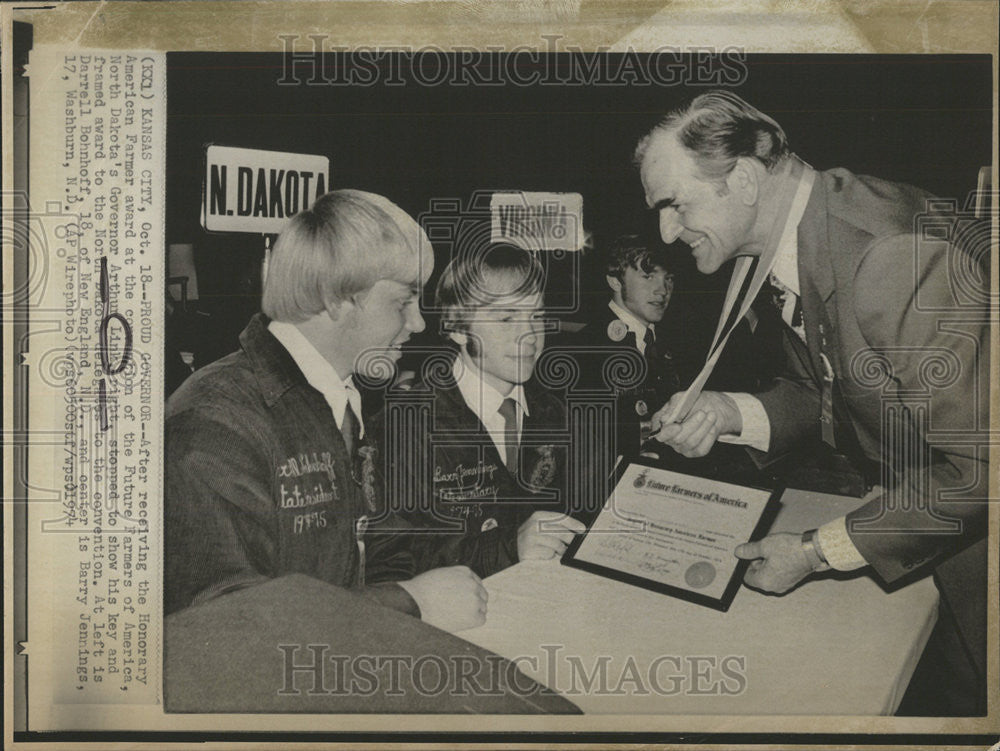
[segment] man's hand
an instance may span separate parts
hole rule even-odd
[[[705,456],[712,448],[720,435],[727,434],[737,435],[742,432],[742,417],[736,404],[732,398],[723,393],[707,391],[700,394],[696,400],[687,418],[681,422],[665,423],[678,402],[683,398],[685,392],[678,392],[659,410],[652,416],[652,429],[657,432],[653,436],[687,458]]]
[[[518,558],[523,561],[532,559],[539,560],[549,559],[561,555],[572,540],[574,535],[586,531],[585,525],[578,521],[561,513],[549,511],[536,511],[519,528],[517,540]]]
[[[465,565],[434,569],[421,574],[410,580],[399,583],[413,598],[420,609],[422,621],[446,631],[455,632],[483,625],[486,619],[488,595],[478,576]]]
[[[747,586],[767,592],[783,594],[791,589],[812,573],[813,569],[803,549],[801,534],[777,533],[768,536],[759,541],[746,543],[737,546],[734,552],[737,557],[752,561],[744,577],[744,582]]]

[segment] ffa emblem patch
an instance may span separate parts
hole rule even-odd
[[[626,324],[619,319],[615,319],[608,324],[607,331],[608,338],[612,341],[617,342],[623,341],[628,332],[628,328]]]
[[[358,449],[358,454],[361,459],[361,481],[362,489],[366,505],[371,512],[376,512],[375,468],[375,457],[376,449],[371,446],[363,446]]]
[[[552,482],[555,476],[556,467],[556,463],[554,455],[554,447],[550,445],[545,445],[537,448],[539,458],[532,471],[529,481],[529,485],[535,487],[546,487]]]
[[[640,399],[635,402],[635,411],[638,416],[643,417],[648,413],[649,409],[647,404],[644,400]]]
[[[646,477],[648,473],[648,470],[644,470],[633,482],[633,486],[638,489],[644,487],[646,481]]]

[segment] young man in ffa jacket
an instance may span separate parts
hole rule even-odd
[[[665,246],[648,244],[635,234],[618,237],[607,256],[605,272],[611,298],[576,336],[575,348],[580,372],[578,388],[616,396],[616,454],[634,455],[638,453],[640,442],[640,423],[649,420],[652,414],[695,375],[703,357],[690,356],[689,349],[694,340],[685,338],[663,324],[673,294],[674,278],[668,267]]]
[[[544,559],[559,556],[583,525],[566,515],[567,423],[565,403],[532,378],[546,339],[542,317],[544,276],[542,267],[530,253],[512,245],[494,244],[456,257],[444,271],[436,290],[436,306],[442,314],[442,330],[452,345],[446,358],[431,357],[425,365],[422,383],[397,400],[390,396],[378,427],[383,434],[388,499],[399,504],[392,509],[414,526],[406,536],[415,572],[439,566],[466,565],[484,577],[524,559]]]

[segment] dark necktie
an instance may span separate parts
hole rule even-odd
[[[647,326],[644,336],[644,355],[647,360],[653,360],[654,358],[655,337],[651,329]]]
[[[785,286],[772,275],[769,280],[772,291],[772,300],[782,320],[793,329],[804,342],[805,336],[801,297]],[[791,299],[792,305],[788,304]]]
[[[505,425],[504,430],[505,463],[509,471],[513,474],[517,474],[518,464],[518,443],[516,402],[508,396],[502,402],[498,410],[499,414],[503,417]]]
[[[759,257],[754,257],[744,279],[730,311],[724,327],[720,331],[719,342],[723,341],[727,333],[739,323],[739,311],[752,283],[759,261]],[[709,354],[715,351],[712,349]]]
[[[803,316],[803,312],[801,298],[799,295],[795,295],[795,303],[792,316],[791,324],[793,328],[798,329],[804,327]]]
[[[644,356],[649,369],[646,384],[657,390],[657,399],[666,399],[680,389],[680,379],[670,351],[655,335],[652,328],[647,327],[644,338],[645,346]]]
[[[344,416],[340,428],[349,457],[353,458],[355,449],[359,440],[360,426],[351,404],[348,402],[345,408]]]

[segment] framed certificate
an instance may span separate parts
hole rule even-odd
[[[781,489],[744,486],[675,472],[635,461],[620,468],[616,486],[584,535],[579,535],[564,553],[563,564],[723,611],[727,611],[740,585],[749,562],[736,558],[732,551],[738,544],[761,537],[769,527],[778,508]]]

